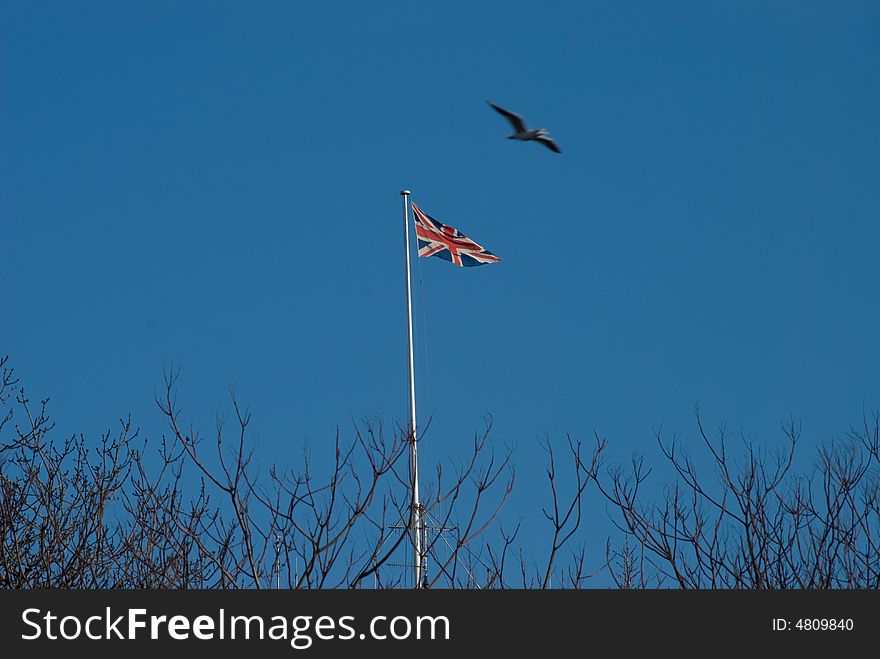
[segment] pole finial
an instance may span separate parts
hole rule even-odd
[[[409,195],[411,194],[410,190],[406,189],[402,190],[401,190],[400,194],[404,196]]]

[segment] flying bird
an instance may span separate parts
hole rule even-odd
[[[486,102],[495,110],[506,118],[511,124],[515,132],[506,139],[515,139],[523,141],[537,141],[553,151],[557,153],[561,153],[561,149],[555,141],[548,136],[548,131],[545,129],[529,130],[522,117],[516,113],[506,110],[487,100]]]

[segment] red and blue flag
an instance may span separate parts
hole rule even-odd
[[[412,202],[412,206],[419,249],[418,253],[420,257],[436,256],[460,266],[469,267],[498,262],[502,260],[471,239],[466,237],[453,227],[443,224],[425,213]]]

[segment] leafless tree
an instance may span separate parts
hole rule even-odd
[[[671,585],[683,588],[877,588],[880,583],[880,493],[878,489],[878,456],[880,417],[865,415],[861,426],[851,428],[843,439],[818,447],[807,466],[798,457],[801,429],[794,421],[783,425],[784,446],[772,452],[741,436],[741,451],[733,453],[730,435],[723,426],[710,437],[697,410],[696,419],[698,444],[705,450],[709,469],[698,469],[696,460],[677,437],[666,442],[659,432],[656,436],[663,456],[673,470],[674,478],[656,504],[644,492],[651,471],[640,456],[633,459],[629,467],[614,466],[596,483],[616,512],[618,526],[627,536],[623,552],[608,550],[616,581],[630,585]]]
[[[306,449],[297,468],[270,467],[262,473],[256,464],[249,428],[252,415],[232,396],[233,423],[218,420],[208,441],[194,425],[184,424],[177,399],[178,371],[168,370],[157,402],[170,430],[155,446],[143,439],[129,418],[95,443],[77,435],[59,444],[53,440],[46,399],[34,407],[3,357],[0,391],[0,587],[176,588],[258,588],[405,587],[410,571],[397,562],[411,539],[407,434],[399,428],[388,434],[380,422],[368,419],[354,426],[351,439],[345,442],[340,431],[320,459],[330,458],[330,467],[315,469],[310,450]],[[480,539],[494,522],[512,490],[514,479],[509,450],[497,452],[490,442],[491,422],[475,437],[469,454],[450,467],[438,464],[421,500],[421,515],[426,521],[426,587],[481,587],[483,573],[475,572],[474,558],[486,549]]]
[[[546,475],[551,504],[541,510],[549,526],[539,537],[547,539],[547,551],[545,561],[539,565],[536,560],[527,558],[525,551],[520,548],[514,562],[516,577],[509,576],[510,554],[520,530],[519,524],[511,531],[499,530],[500,542],[487,544],[487,582],[490,587],[501,588],[517,587],[522,588],[582,588],[587,580],[605,568],[607,561],[593,566],[588,561],[584,544],[570,550],[561,567],[558,559],[582,527],[585,495],[588,486],[595,478],[607,443],[596,434],[594,446],[587,460],[582,443],[568,435],[565,457],[569,464],[569,477],[567,483],[561,485],[556,452],[550,439],[545,439],[542,444],[547,455]]]
[[[0,361],[0,587],[148,588],[411,588],[411,512],[408,435],[401,427],[389,431],[375,418],[355,423],[349,433],[340,432],[314,456],[308,446],[295,466],[259,468],[251,437],[251,414],[232,395],[230,422],[219,419],[208,436],[184,421],[178,401],[178,372],[169,370],[157,400],[169,431],[156,442],[147,442],[127,417],[95,442],[78,435],[56,442],[46,400],[32,403],[4,357]],[[680,437],[655,436],[671,478],[664,488],[654,487],[645,457],[634,457],[627,466],[605,466],[606,442],[597,434],[588,446],[570,435],[564,444],[545,439],[546,487],[542,529],[526,519],[512,525],[502,513],[515,485],[511,449],[493,445],[491,420],[475,435],[468,453],[434,468],[423,482],[420,516],[424,521],[424,588],[581,588],[603,571],[619,588],[875,588],[880,586],[880,415],[867,415],[843,437],[803,454],[800,428],[793,422],[784,425],[782,447],[772,451],[740,436],[737,442],[725,428],[709,434],[697,413],[695,437],[702,459]],[[603,552],[583,543],[587,497],[593,488],[608,505],[621,536],[610,538]]]

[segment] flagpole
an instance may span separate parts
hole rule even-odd
[[[412,483],[411,526],[413,536],[414,566],[414,581],[416,590],[421,588],[422,570],[422,553],[421,546],[422,524],[419,498],[418,477],[417,442],[414,361],[412,309],[411,292],[409,222],[409,190],[402,190],[404,222],[407,308],[407,329],[409,365],[409,405],[410,409],[409,438],[411,446],[411,462],[410,467]]]

